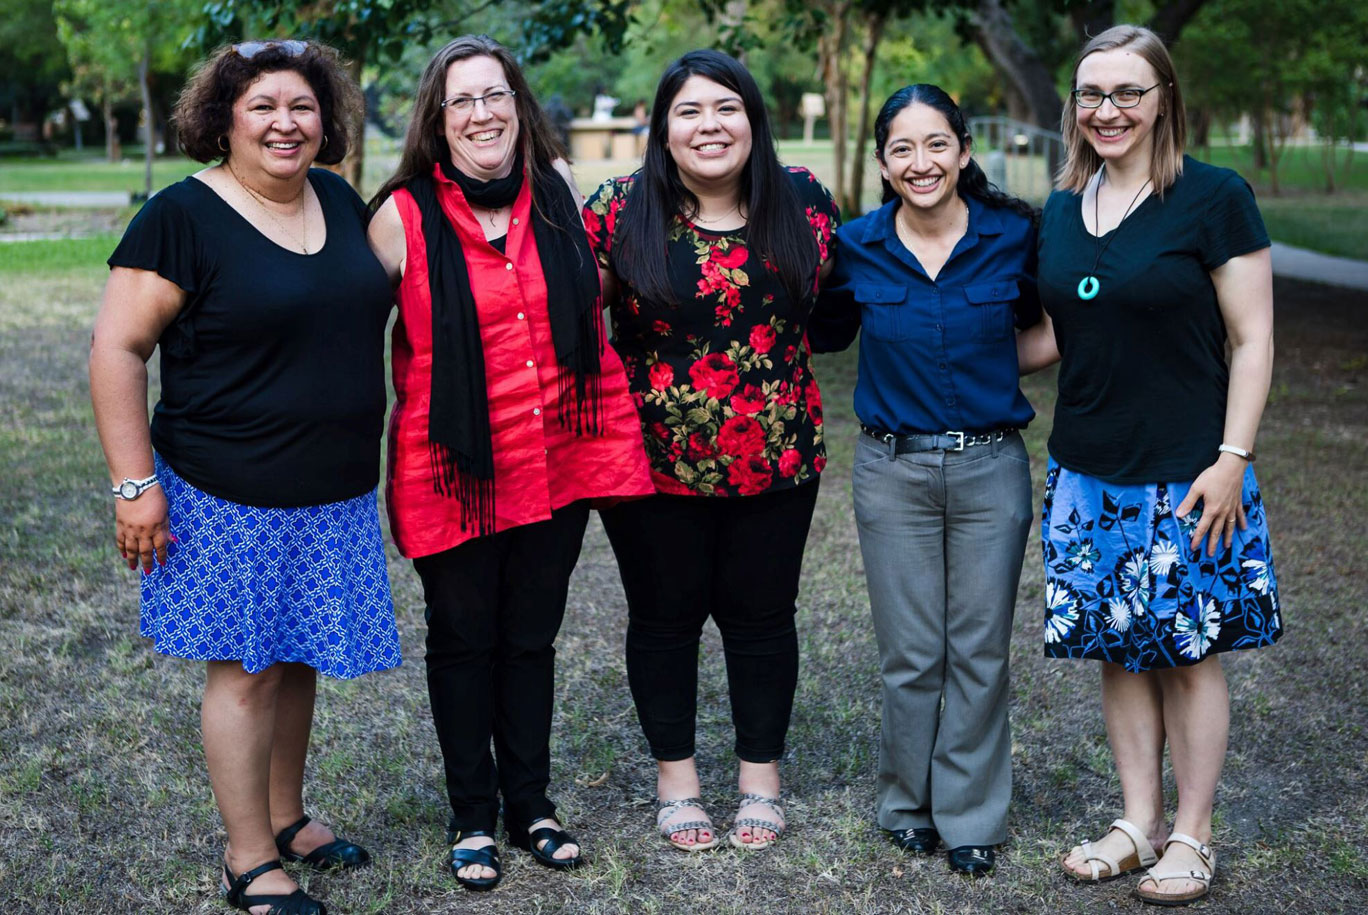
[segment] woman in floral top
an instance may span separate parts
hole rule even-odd
[[[665,839],[686,852],[714,847],[718,836],[701,802],[694,756],[698,645],[703,624],[711,614],[722,634],[736,736],[741,802],[729,840],[740,848],[765,848],[784,830],[778,769],[797,681],[798,653],[794,616],[802,554],[825,459],[820,395],[811,371],[805,329],[838,215],[828,193],[807,170],[780,167],[759,90],[750,74],[735,60],[717,52],[695,50],[668,67],[657,89],[643,168],[633,176],[607,181],[585,205],[585,222],[602,268],[615,337],[641,417],[657,495],[603,512],[603,521],[617,557],[630,610],[626,652],[629,680],[645,736],[658,763],[659,827]]]

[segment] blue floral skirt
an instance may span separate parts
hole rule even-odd
[[[1121,664],[1133,672],[1195,664],[1213,653],[1268,646],[1282,635],[1282,623],[1265,510],[1252,468],[1246,469],[1241,496],[1248,529],[1235,531],[1231,547],[1213,557],[1188,546],[1201,514],[1200,505],[1181,520],[1172,513],[1187,495],[1191,482],[1118,486],[1063,468],[1051,459],[1047,472],[1042,514],[1042,544],[1046,581],[1044,633],[1045,654],[1050,657],[1096,659]]]
[[[208,494],[185,482],[158,454],[155,469],[168,501],[171,542],[167,561],[142,578],[140,631],[163,654],[195,660],[240,660],[246,672],[257,673],[278,662],[302,662],[331,677],[347,678],[400,665],[401,657],[374,492],[343,501],[293,508],[243,506]]]

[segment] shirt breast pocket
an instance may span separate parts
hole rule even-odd
[[[880,340],[893,341],[907,339],[913,332],[911,315],[906,305],[907,289],[906,285],[859,282],[854,285],[854,296],[861,308],[861,321],[865,332]]]
[[[964,286],[964,294],[975,316],[974,324],[975,340],[979,342],[999,342],[1012,338],[1015,318],[1014,306],[1020,294],[1018,281],[1014,279],[1004,279]]]

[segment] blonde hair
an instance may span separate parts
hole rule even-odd
[[[1181,175],[1186,136],[1185,108],[1172,59],[1162,40],[1152,30],[1136,25],[1119,25],[1104,31],[1086,43],[1076,59],[1070,81],[1070,90],[1077,88],[1077,74],[1083,60],[1093,53],[1125,48],[1134,52],[1151,65],[1159,80],[1160,114],[1152,130],[1153,140],[1150,170],[1154,192],[1162,199],[1164,192]],[[1077,102],[1071,90],[1066,99],[1061,121],[1061,130],[1067,156],[1056,180],[1056,188],[1081,193],[1104,162],[1077,126]]]

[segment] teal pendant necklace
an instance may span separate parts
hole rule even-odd
[[[1094,299],[1100,291],[1100,283],[1096,275],[1102,256],[1118,234],[1121,226],[1151,181],[1147,180],[1136,193],[1117,225],[1106,242],[1102,243],[1100,235],[1094,235],[1095,257],[1094,264],[1088,274],[1081,279],[1077,287],[1078,298],[1086,302]],[[1105,165],[1099,172],[1097,184],[1094,194],[1094,230],[1100,229],[1099,208],[1098,199],[1102,182],[1105,176]]]

